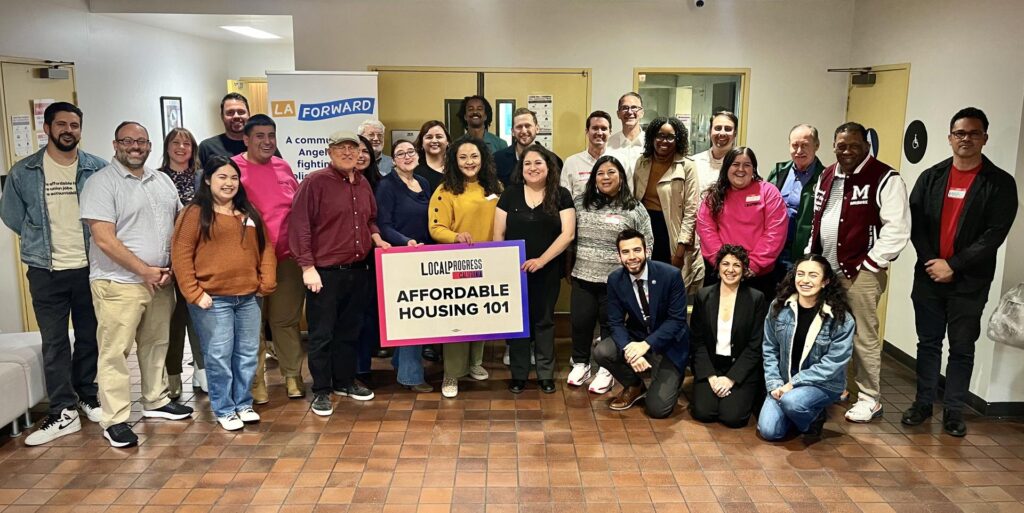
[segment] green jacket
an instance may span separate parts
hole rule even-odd
[[[790,260],[794,260],[805,253],[811,231],[813,216],[814,191],[819,178],[825,167],[817,157],[812,165],[812,177],[802,189],[800,205],[797,214],[795,225],[795,231],[791,228],[783,254],[788,253]],[[766,180],[773,184],[781,191],[793,167],[793,160],[777,163]]]

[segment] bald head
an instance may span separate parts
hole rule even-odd
[[[820,145],[817,129],[811,125],[805,124],[800,124],[792,128],[789,137],[790,155],[797,168],[801,170],[806,170],[814,161],[816,157],[816,153]]]

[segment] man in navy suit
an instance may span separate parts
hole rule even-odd
[[[636,230],[626,229],[617,236],[618,255],[623,267],[609,274],[607,286],[608,298],[607,313],[612,335],[598,343],[593,352],[595,361],[610,372],[623,387],[622,391],[608,406],[614,410],[625,410],[646,396],[646,413],[653,418],[664,418],[670,415],[675,407],[689,354],[689,330],[686,318],[687,301],[684,283],[678,269],[668,264],[648,260],[648,249],[643,235]],[[645,385],[639,373],[651,370],[651,383],[649,389]]]

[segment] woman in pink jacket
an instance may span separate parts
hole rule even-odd
[[[775,295],[775,285],[772,273],[776,260],[786,241],[788,222],[786,206],[779,191],[771,184],[763,180],[757,171],[757,160],[753,151],[746,147],[736,147],[726,154],[717,182],[711,186],[699,209],[697,219],[697,230],[701,240],[701,251],[709,269],[717,266],[716,255],[723,244],[740,245],[748,251],[750,263],[748,273],[749,285],[763,292],[767,298]],[[705,286],[717,278],[717,273],[705,273]]]

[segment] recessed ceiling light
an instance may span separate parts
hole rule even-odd
[[[246,26],[221,26],[220,28],[248,37],[258,39],[280,39],[280,36],[255,28]]]

